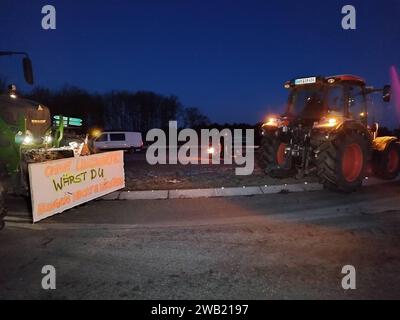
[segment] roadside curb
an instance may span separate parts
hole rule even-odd
[[[288,193],[308,192],[313,191],[319,191],[324,189],[322,185],[318,183],[309,183],[305,182],[303,183],[292,184],[272,185],[254,186],[210,188],[188,189],[155,190],[141,191],[120,191],[114,192],[99,199],[100,200],[155,200],[178,199],[189,199],[202,198],[225,197],[248,196],[267,194]],[[363,186],[371,186],[380,185],[396,181],[400,181],[400,176],[396,179],[388,181],[375,178],[368,178],[363,181]]]
[[[315,183],[302,183],[300,184],[294,184],[272,185],[242,187],[216,188],[192,189],[155,190],[147,191],[125,191],[115,192],[98,199],[101,200],[106,200],[110,201],[115,200],[155,200],[178,199],[210,198],[215,197],[224,197],[247,196],[259,195],[266,194],[287,193],[302,192],[322,190],[323,189],[322,185]]]

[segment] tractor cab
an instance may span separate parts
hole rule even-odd
[[[18,97],[15,93],[10,94],[0,95],[0,117],[4,123],[10,130],[14,132],[14,135],[20,132],[25,135],[27,131],[31,137],[31,144],[40,145],[45,143],[48,139],[46,136],[51,125],[49,108],[37,102],[31,100]]]
[[[285,88],[290,90],[288,102],[286,110],[283,116],[287,118],[291,123],[300,124],[310,127],[314,125],[327,125],[337,123],[331,119],[339,120],[340,118],[360,121],[366,125],[367,119],[367,101],[366,96],[368,92],[363,79],[359,77],[350,75],[340,75],[342,76],[298,78],[285,83]]]

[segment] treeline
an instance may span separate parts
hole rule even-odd
[[[52,90],[42,87],[36,87],[31,92],[21,94],[22,96],[44,104],[50,108],[52,115],[61,115],[82,118],[84,125],[81,130],[86,131],[91,128],[96,128],[107,130],[140,131],[144,133],[153,128],[167,129],[169,120],[177,120],[180,128],[192,128],[198,130],[203,128],[230,129],[256,129],[255,140],[259,141],[260,123],[253,125],[241,123],[227,123],[223,124],[213,123],[196,107],[184,107],[177,96],[172,95],[166,96],[149,91],[114,91],[103,94],[91,93],[83,89],[72,86],[66,86],[58,90]],[[393,130],[380,126],[380,135],[394,135],[400,137],[400,128]],[[6,79],[0,78],[0,93],[7,93]]]
[[[104,94],[92,93],[80,88],[71,86],[67,86],[59,90],[51,90],[47,88],[39,87],[34,88],[30,93],[24,94],[25,97],[42,103],[50,108],[52,115],[60,115],[83,118],[85,130],[95,127],[108,130],[140,131],[144,133],[153,128],[167,129],[169,120],[177,120],[180,127],[189,127],[206,126],[210,124],[208,117],[201,113],[199,109],[195,107],[185,107],[180,101],[178,97],[173,95],[167,96],[148,91],[139,91],[135,92],[127,91],[114,91]]]

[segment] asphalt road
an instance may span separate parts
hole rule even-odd
[[[57,299],[259,299],[363,299],[400,298],[400,182],[382,186],[363,188],[360,192],[348,195],[326,191],[231,198],[142,201],[94,201],[34,225],[23,223],[9,224],[0,234],[0,299],[50,298]],[[56,269],[56,290],[42,290],[41,285],[43,265],[53,265]],[[356,269],[356,290],[344,290],[341,286],[343,265],[353,265]],[[13,203],[13,210],[21,211],[23,204]]]

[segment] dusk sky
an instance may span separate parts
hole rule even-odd
[[[106,92],[112,90],[149,90],[164,94],[176,94],[185,106],[197,106],[215,122],[258,122],[269,112],[282,110],[288,95],[282,84],[287,80],[299,76],[351,73],[362,76],[370,85],[381,86],[390,82],[389,71],[391,66],[400,67],[400,0],[374,1],[370,0],[352,1],[195,1],[186,0],[138,1],[64,1],[0,0],[0,50],[19,50],[28,52],[33,62],[36,85],[57,89],[66,84],[79,86],[92,92]],[[23,82],[19,57],[0,58],[0,74],[24,90],[30,90]],[[41,7],[47,4],[55,5],[57,12],[57,30],[43,30],[41,26]],[[341,7],[350,3],[357,9],[357,30],[343,30],[341,26]],[[380,115],[384,114],[388,124],[398,126],[393,104],[380,106]]]

